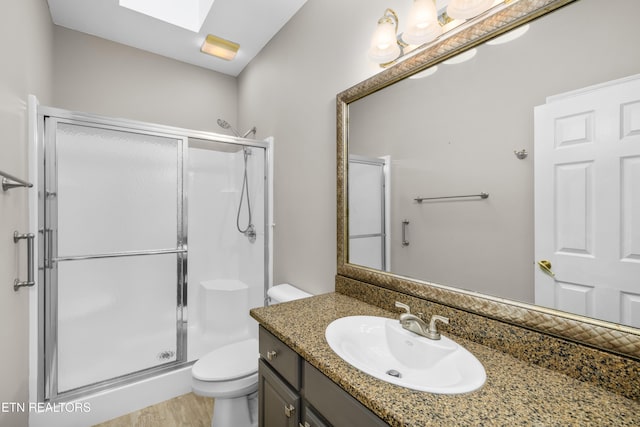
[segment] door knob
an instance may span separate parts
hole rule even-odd
[[[546,273],[552,277],[555,277],[555,275],[551,269],[552,266],[550,261],[546,260],[542,260],[537,263],[540,268]]]

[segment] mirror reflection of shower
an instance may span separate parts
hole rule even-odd
[[[245,235],[251,244],[256,241],[256,231],[252,219],[252,214],[249,193],[249,188],[247,168],[248,158],[251,154],[251,150],[248,146],[243,148],[244,163],[243,180],[236,220],[236,226],[239,232]],[[241,136],[229,123],[219,118],[216,123],[222,128],[231,130],[235,136],[245,138],[250,134],[256,135],[256,126],[253,127]],[[243,202],[246,196],[247,216],[247,225],[243,228],[240,224],[240,219]]]

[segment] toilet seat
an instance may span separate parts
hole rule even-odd
[[[195,363],[192,369],[192,376],[196,379],[205,382],[214,382],[235,380],[249,376],[256,373],[258,369],[258,357],[259,355],[258,342],[255,338],[245,340],[226,345],[215,350],[209,353]]]

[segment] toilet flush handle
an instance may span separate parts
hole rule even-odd
[[[274,350],[270,351],[267,351],[267,358],[270,362],[271,361],[277,357],[277,352]]]

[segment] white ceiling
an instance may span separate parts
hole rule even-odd
[[[268,42],[304,4],[307,0],[215,0],[207,17],[198,33],[170,24],[120,6],[117,0],[47,0],[53,21],[57,25],[192,64],[233,76],[237,76]],[[240,49],[233,61],[226,61],[200,52],[200,46],[208,33],[240,44]]]

